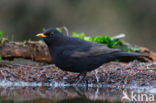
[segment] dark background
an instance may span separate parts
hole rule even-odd
[[[24,40],[39,40],[34,35],[39,32],[41,32],[43,28],[55,27],[66,26],[69,30],[70,33],[75,32],[84,32],[88,35],[108,35],[113,36],[122,33],[126,34],[125,40],[130,43],[134,45],[135,44],[140,46],[144,46],[156,51],[155,45],[156,43],[156,0],[0,0],[0,29],[4,34],[7,37],[11,40],[21,41]]]

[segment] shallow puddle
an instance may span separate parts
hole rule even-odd
[[[66,85],[62,83],[58,83],[54,84],[55,83],[50,84],[34,83],[36,82],[31,83],[23,82],[13,82],[1,81],[0,86],[0,103],[113,103],[117,102],[118,103],[122,102],[135,101],[147,102],[151,101],[153,102],[155,101],[156,93],[156,87],[138,87],[134,85],[132,86],[124,86],[116,87],[109,85],[101,87],[95,87],[92,85],[87,85],[89,86],[84,85],[72,86],[66,84]]]

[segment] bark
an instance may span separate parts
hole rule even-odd
[[[1,55],[3,59],[13,60],[15,58],[19,58],[30,59],[34,61],[40,62],[44,62],[51,63],[52,61],[52,59],[51,59],[47,45],[45,43],[35,42],[12,42],[6,41],[2,44],[0,44],[0,55]]]

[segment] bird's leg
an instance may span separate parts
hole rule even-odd
[[[97,75],[98,71],[96,69],[95,72],[96,82],[99,83],[99,82],[98,73]]]
[[[69,76],[67,71],[64,71],[64,75],[66,76],[63,77],[63,81],[64,79],[68,79],[68,78],[70,75]]]
[[[79,73],[76,77],[75,79],[79,79],[79,77],[83,74]]]
[[[80,81],[84,80],[84,77],[85,78],[87,73],[81,73],[76,77],[78,80],[76,82],[76,86]],[[79,79],[79,78],[82,74],[83,77],[82,77]]]

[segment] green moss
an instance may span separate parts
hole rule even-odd
[[[110,36],[92,36],[88,37],[84,35],[86,34],[82,32],[83,33],[74,33],[73,32],[72,37],[76,37],[80,38],[84,40],[90,41],[102,44],[104,44],[109,47],[112,48],[123,45],[122,41],[117,40],[113,40]]]
[[[6,40],[8,40],[3,36],[3,32],[0,31],[0,44],[4,42]]]
[[[116,48],[122,50],[120,51],[129,52],[135,52],[139,50],[139,48],[137,47],[132,47],[134,46],[125,45],[127,44],[123,42],[125,41],[119,40],[115,40],[111,38],[112,37],[105,35],[107,36],[85,36],[85,33],[81,32],[83,33],[75,33],[75,31],[72,35],[72,37],[75,37],[85,40],[98,43],[101,44],[103,44],[109,47],[110,48]]]
[[[85,39],[86,36],[85,35],[83,32],[78,34],[78,33],[73,32],[72,35],[74,37],[80,38],[81,39]]]
[[[56,30],[59,30],[57,31],[62,32],[62,28],[57,27]]]

